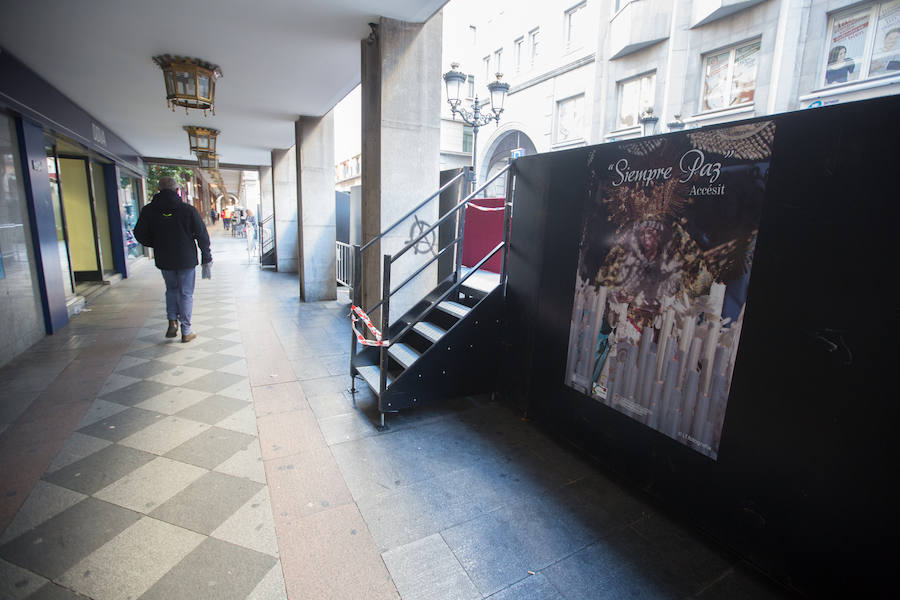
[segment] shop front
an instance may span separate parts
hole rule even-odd
[[[142,178],[120,169],[118,180],[118,199],[121,222],[122,238],[124,242],[125,259],[128,266],[132,265],[139,259],[145,257],[145,248],[137,242],[132,233],[143,205]]]
[[[14,119],[7,113],[0,111],[0,317],[2,324],[0,331],[0,365],[4,364],[42,338],[45,332],[41,305],[40,286],[32,241],[31,228]]]
[[[141,207],[144,164],[139,154],[122,139],[7,52],[0,53],[0,269],[0,366],[10,361],[46,335],[60,331],[84,303],[84,298],[127,276],[129,266],[145,254],[129,235]]]

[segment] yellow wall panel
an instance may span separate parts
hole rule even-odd
[[[114,271],[114,269],[109,218],[109,212],[105,182],[103,174],[103,164],[92,163],[91,168],[94,187],[95,207],[95,211],[99,242],[101,250],[101,259],[104,272]]]
[[[72,266],[74,271],[98,271],[93,224],[91,213],[89,191],[84,160],[59,158],[60,178]]]

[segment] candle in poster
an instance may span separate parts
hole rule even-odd
[[[618,144],[614,154],[594,152],[589,159],[590,178],[584,217],[566,368],[566,384],[710,457],[716,459],[740,335],[775,126],[772,120],[750,124]]]

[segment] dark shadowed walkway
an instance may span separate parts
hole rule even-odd
[[[214,280],[198,282],[194,318],[196,341],[167,340],[161,276],[151,263],[89,303],[62,333],[48,337],[0,371],[0,598],[194,599],[425,599],[772,598],[774,590],[731,558],[673,522],[500,405],[481,399],[464,399],[390,418],[390,431],[378,433],[372,394],[360,394],[354,408],[347,373],[349,344],[346,302],[299,303],[297,275],[264,272],[248,261],[244,244],[217,231],[214,237]]]

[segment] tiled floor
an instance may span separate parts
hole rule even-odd
[[[248,263],[242,242],[215,232],[213,281],[198,281],[193,325],[200,337],[188,344],[166,339],[161,277],[150,263],[91,302],[62,333],[48,337],[0,371],[0,598],[195,599],[429,599],[772,598],[784,595],[744,565],[676,523],[505,408],[484,398],[467,398],[389,418],[390,431],[379,433],[372,394],[360,391],[354,404],[347,372],[349,345],[346,302],[299,303],[297,276],[262,271]]]

